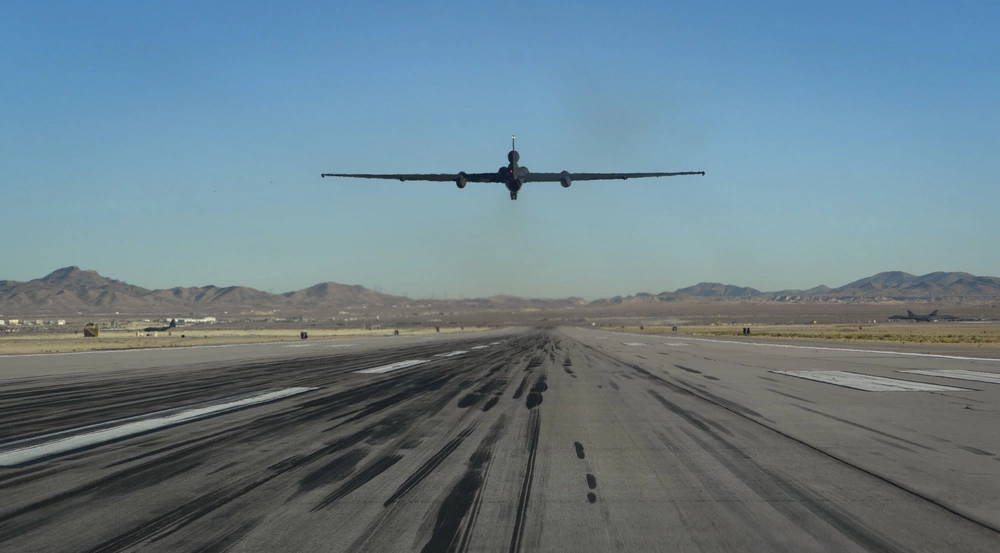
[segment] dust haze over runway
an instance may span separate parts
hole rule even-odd
[[[392,337],[202,348],[0,357],[0,551],[693,551],[1000,551],[1000,455],[998,360],[947,358],[850,349],[762,347],[741,341],[626,334],[575,328],[515,328],[457,336]],[[74,451],[43,450],[80,435],[108,439]],[[862,391],[873,382],[895,391]]]

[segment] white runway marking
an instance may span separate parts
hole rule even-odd
[[[688,345],[689,344],[678,342],[667,342],[666,345],[675,347],[679,347]]]
[[[427,362],[427,360],[422,360],[417,359],[413,360],[402,361],[390,364],[367,369],[356,371],[356,373],[371,374],[382,374],[404,368],[415,366]]]
[[[444,358],[456,356],[464,354],[469,352],[463,350],[459,350],[455,351],[445,353],[437,354],[435,355],[438,357],[446,357]]]
[[[632,342],[623,342],[623,345],[636,347],[634,346],[643,346],[648,345],[644,343]]]
[[[14,466],[132,436],[225,413],[234,410],[254,405],[270,402],[317,389],[313,387],[295,387],[261,394],[243,399],[202,407],[190,409],[167,415],[130,422],[95,431],[72,435],[21,448],[4,451],[0,451],[0,466]],[[75,431],[71,430],[57,433],[62,436]],[[45,436],[37,438],[43,440]]]
[[[497,342],[492,342],[488,345],[497,345],[502,343],[501,341],[495,341]]]
[[[479,346],[474,346],[469,349],[473,350],[484,349],[490,347],[487,345],[477,345]]]
[[[322,342],[313,342],[315,343],[299,344],[292,344],[285,347],[296,348],[318,346],[332,347],[336,348],[345,347],[351,347],[357,344],[326,344]]]
[[[793,370],[789,371],[771,370],[771,373],[780,374],[866,391],[883,391],[887,392],[902,391],[969,391],[969,389],[946,386],[867,375],[845,371],[831,370]]]
[[[983,382],[996,384],[1000,384],[1000,373],[993,373],[977,371],[961,370],[898,370],[897,372],[917,374],[947,378]]]
[[[785,344],[775,344],[755,342],[747,342],[731,340],[723,340],[685,337],[684,340],[690,340],[707,342],[740,345],[746,345],[770,347],[827,351],[840,351],[845,352],[874,354],[939,358],[960,360],[979,361],[1000,362],[1000,358],[990,358],[934,354],[877,350],[842,348],[815,346],[804,346]]]

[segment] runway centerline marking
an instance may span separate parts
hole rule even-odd
[[[401,369],[410,367],[428,362],[428,360],[415,359],[413,360],[407,360],[362,370],[355,371],[356,373],[369,374],[382,374]]]
[[[972,391],[970,389],[874,376],[846,371],[832,370],[771,370],[769,372],[865,391],[882,392],[929,391]]]
[[[71,434],[68,436],[47,440],[45,435],[30,440],[34,441],[42,440],[42,442],[30,446],[0,451],[0,466],[15,466],[133,436],[226,413],[235,410],[274,401],[317,389],[313,387],[293,387],[208,406],[188,409],[167,415],[152,417],[125,423],[94,431],[72,434],[73,430],[63,431],[48,436]]]
[[[648,345],[644,343],[634,342],[622,342],[623,345],[636,347],[637,346],[643,346]]]
[[[490,347],[487,345],[477,345],[479,346],[474,346],[469,349],[473,350],[484,349]]]
[[[437,357],[444,357],[444,358],[456,356],[468,353],[468,351],[464,350],[457,350],[455,351],[438,354],[434,355]]]
[[[960,369],[954,370],[917,370],[898,370],[896,372],[916,374],[946,378],[974,381],[990,383],[996,384],[1000,384],[1000,373],[993,373]]]
[[[775,344],[755,342],[749,342],[730,340],[723,340],[700,338],[684,337],[683,340],[688,340],[739,345],[746,345],[783,348],[792,349],[801,349],[827,351],[836,351],[887,355],[910,356],[975,361],[1000,362],[1000,358],[991,358],[935,354],[908,352],[846,348],[842,348],[818,346],[805,346],[786,344]]]
[[[687,346],[688,344],[680,342],[666,342],[666,345],[676,347]]]

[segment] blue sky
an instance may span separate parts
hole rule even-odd
[[[243,2],[6,2],[0,20],[0,219],[5,230],[0,253],[0,278],[27,280],[71,263],[146,287],[239,283],[279,293],[331,279],[424,298],[509,294],[594,297],[672,289],[702,281],[719,281],[768,289],[837,285],[882,270],[959,270],[1000,276],[1000,137],[1000,5],[985,2],[767,3],[734,7],[727,2],[492,3],[322,2]],[[510,134],[518,134],[522,164],[536,171],[707,171],[707,176],[623,182],[528,185],[513,203],[502,186],[319,179],[320,172],[488,172],[504,164]]]

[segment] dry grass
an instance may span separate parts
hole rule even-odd
[[[1000,347],[1000,324],[929,323],[925,324],[888,323],[875,325],[751,325],[752,338],[771,338],[906,343],[925,344],[962,344],[992,347]],[[703,326],[680,326],[677,334],[699,336],[741,336],[743,327],[739,325],[707,325]],[[646,326],[641,330],[637,325],[622,329],[611,329],[638,333],[661,334],[673,334],[670,326]]]
[[[105,350],[216,345],[268,342],[300,341],[298,330],[284,329],[179,329],[150,336],[134,331],[120,331],[102,330],[98,338],[84,338],[80,333],[70,333],[0,336],[0,354],[56,353]],[[308,329],[309,339],[316,339],[388,336],[394,335],[392,329],[367,330],[361,329]],[[431,334],[435,332],[433,328],[401,329],[400,336]],[[465,327],[464,331],[458,328],[442,328],[440,333],[481,332],[486,327]]]

